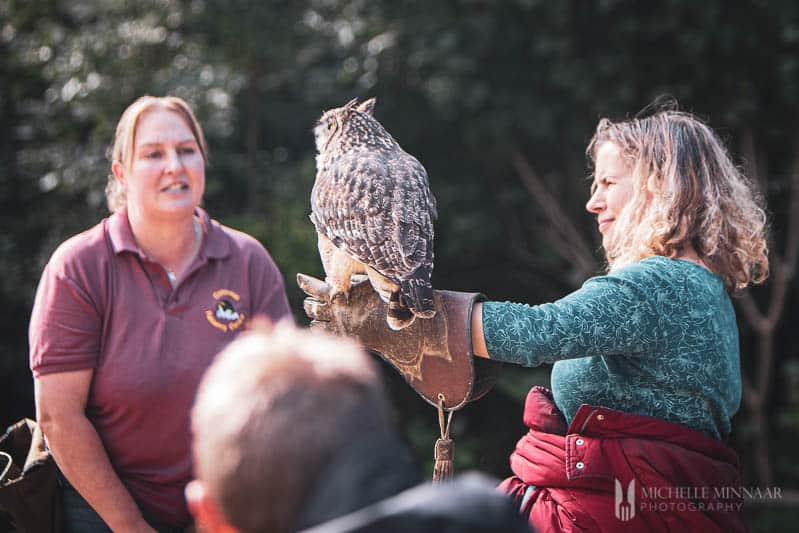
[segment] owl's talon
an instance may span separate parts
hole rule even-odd
[[[330,288],[328,284],[325,282],[312,276],[301,273],[296,274],[296,280],[298,285],[303,292],[309,296],[318,300],[323,300],[328,293]]]
[[[328,302],[332,302],[340,293],[338,290],[333,287],[331,287],[328,292],[327,295],[326,299]]]
[[[366,282],[369,281],[369,277],[367,275],[361,274],[353,274],[350,278],[350,283],[352,287],[354,287]]]
[[[337,298],[343,298],[346,304],[350,304],[349,292],[339,289],[333,286],[331,286],[327,296],[327,302],[333,302]]]

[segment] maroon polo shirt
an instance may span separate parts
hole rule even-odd
[[[173,291],[163,267],[147,258],[136,244],[125,211],[113,215],[92,228],[66,241],[56,250],[47,265],[38,286],[29,331],[31,369],[35,376],[84,369],[95,369],[85,411],[103,442],[116,473],[143,510],[168,523],[184,526],[190,519],[182,491],[192,475],[189,414],[201,377],[217,353],[238,334],[252,316],[264,315],[276,321],[290,316],[283,279],[271,257],[256,239],[211,220],[201,208],[196,213],[203,225],[203,240],[198,256]]]

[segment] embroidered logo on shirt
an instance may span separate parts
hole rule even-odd
[[[234,291],[227,289],[220,289],[211,293],[216,303],[213,309],[206,310],[206,318],[211,325],[224,332],[233,331],[238,330],[243,323],[245,318],[245,313],[236,311],[235,303],[240,301],[240,296]]]

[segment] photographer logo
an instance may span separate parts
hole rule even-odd
[[[626,494],[624,493],[622,485],[618,479],[614,479],[615,483],[615,502],[614,509],[616,518],[623,522],[631,520],[635,515],[635,479],[631,479],[627,487]]]

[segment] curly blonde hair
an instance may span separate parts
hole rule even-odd
[[[705,264],[722,278],[728,290],[742,289],[750,284],[762,282],[768,275],[767,221],[760,197],[752,184],[733,163],[721,140],[706,124],[691,114],[673,110],[664,110],[644,118],[636,118],[614,123],[607,119],[601,119],[586,152],[590,161],[595,164],[598,150],[606,142],[615,143],[631,170],[633,181],[633,195],[619,217],[605,250],[609,271],[656,254],[674,259],[691,247]]]
[[[171,96],[157,97],[146,95],[139,98],[129,105],[123,113],[117,125],[114,142],[109,155],[111,162],[119,162],[128,170],[132,163],[136,131],[141,116],[152,109],[160,109],[174,112],[183,118],[194,136],[206,166],[208,165],[208,151],[202,128],[188,103],[179,97]],[[111,212],[117,212],[126,206],[126,190],[115,177],[112,172],[108,177],[105,193],[108,207]]]

